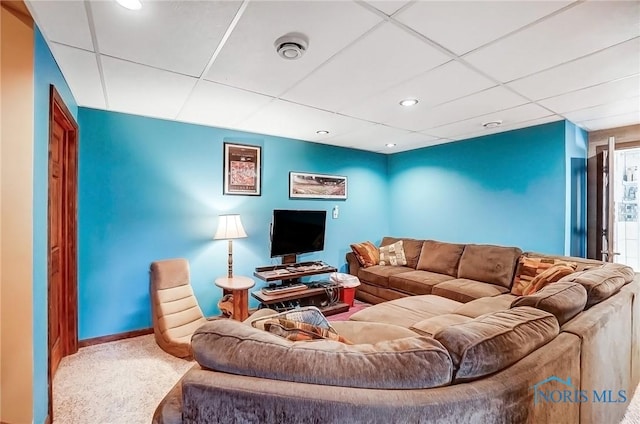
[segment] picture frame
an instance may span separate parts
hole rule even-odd
[[[296,198],[319,199],[347,199],[348,189],[346,176],[313,173],[297,172],[289,172],[289,198]]]
[[[223,156],[224,160],[223,171],[223,195],[242,195],[261,196],[261,147],[257,146],[226,142],[223,143]]]

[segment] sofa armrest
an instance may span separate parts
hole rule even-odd
[[[349,273],[350,274],[358,277],[358,273],[361,266],[353,252],[348,252],[346,255],[346,260],[348,265]]]

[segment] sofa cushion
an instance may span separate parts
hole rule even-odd
[[[393,267],[395,266],[389,266],[376,265],[366,268],[360,268],[358,272],[358,278],[363,281],[382,287],[389,287],[389,277],[396,274],[406,272],[414,271],[414,269],[409,267],[401,266]]]
[[[470,244],[465,246],[458,269],[458,278],[480,281],[505,287],[510,289],[512,282],[517,262],[522,252],[520,248],[488,245],[478,245]]]
[[[623,264],[617,263],[605,263],[600,267],[609,271],[613,271],[619,273],[625,280],[625,284],[633,281],[636,274],[632,267]]]
[[[416,336],[416,333],[407,328],[391,324],[375,322],[355,321],[334,321],[330,324],[338,333],[355,344],[374,344],[383,341],[396,339]]]
[[[423,244],[417,266],[417,269],[424,270],[457,277],[458,267],[459,262],[465,246],[462,244],[457,244],[434,241],[435,240],[426,240]]]
[[[557,282],[562,278],[571,274],[576,271],[573,267],[562,264],[556,264],[537,275],[523,291],[523,295],[529,295],[535,293],[549,284]]]
[[[453,313],[449,314],[445,314],[429,318],[415,323],[410,329],[420,334],[427,336],[432,336],[444,328],[449,326],[468,322],[472,321],[472,318],[462,315]]]
[[[585,307],[587,300],[587,293],[585,289],[581,284],[572,282],[556,282],[545,287],[532,295],[522,296],[517,298],[511,303],[511,307],[529,306],[546,311],[553,314],[556,318],[561,326],[582,311]]]
[[[495,296],[509,292],[508,288],[501,286],[473,280],[459,278],[440,283],[433,287],[432,294],[448,298],[460,302],[465,303],[479,298]]]
[[[503,311],[499,311],[481,316],[469,322],[447,327],[437,332],[434,336],[450,353],[455,369],[454,382],[461,382],[473,380],[499,371],[511,365],[554,338],[559,334],[559,326],[555,317],[550,313],[531,307],[520,307]]]
[[[403,247],[405,255],[407,262],[407,266],[414,269],[416,268],[421,251],[423,241],[409,238],[404,238],[384,237],[380,243],[380,247],[389,245],[401,240],[403,241]]]
[[[507,293],[496,296],[479,298],[462,305],[453,312],[456,314],[463,315],[471,318],[475,318],[482,315],[503,310],[509,310],[516,297],[508,293]]]
[[[362,267],[366,267],[376,265],[379,263],[379,250],[374,244],[369,241],[364,242],[351,244],[350,246],[356,258]]]
[[[511,293],[517,296],[523,295],[525,290],[530,286],[533,279],[540,274],[555,265],[563,265],[571,267],[575,270],[577,266],[576,262],[550,257],[533,257],[521,256],[519,259],[516,273],[511,291]]]
[[[433,286],[445,281],[453,279],[451,276],[427,271],[417,270],[391,275],[389,278],[389,288],[416,295],[420,295],[431,294]]]
[[[450,356],[441,344],[433,339],[421,336],[398,339],[371,344],[348,345],[330,340],[293,342],[233,320],[222,319],[209,322],[199,328],[193,335],[192,344],[195,359],[204,368],[228,373],[262,378],[324,385],[380,389],[416,389],[436,387],[450,384],[453,369]]]
[[[423,295],[421,296],[411,296],[393,300],[378,304],[364,309],[350,316],[349,320],[357,321],[382,322],[409,328],[418,322],[428,318],[449,313],[459,307],[460,303],[443,297],[430,295]]]
[[[584,271],[576,272],[565,277],[559,281],[579,282],[587,291],[587,308],[604,300],[616,293],[627,283],[631,274],[626,268],[630,268],[625,266],[606,266],[610,264],[606,264],[603,266],[589,269]]]
[[[399,240],[398,242],[386,246],[380,247],[379,252],[379,264],[385,266],[385,265],[398,266],[403,266],[407,264],[405,253],[403,247],[403,241]]]

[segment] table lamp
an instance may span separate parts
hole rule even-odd
[[[228,239],[228,279],[233,277],[232,268],[233,261],[232,254],[232,239],[248,237],[241,222],[240,215],[236,214],[227,214],[225,215],[219,215],[219,221],[217,230],[213,239]]]

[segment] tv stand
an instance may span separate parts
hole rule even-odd
[[[348,311],[349,307],[346,303],[338,302],[331,304],[326,288],[306,288],[300,290],[266,294],[259,290],[251,293],[252,297],[258,299],[261,303],[260,307],[266,307],[282,311],[293,309],[300,306],[317,306],[326,316]],[[283,285],[298,284],[301,277],[337,272],[336,268],[320,262],[287,263],[283,260],[283,265],[259,267],[254,271],[254,276],[264,281],[269,282],[281,281]]]
[[[336,272],[337,269],[321,262],[316,261],[314,262],[288,263],[284,263],[281,265],[259,267],[255,269],[254,276],[264,281],[282,281],[286,284],[291,284],[291,282],[296,282],[302,277]]]

